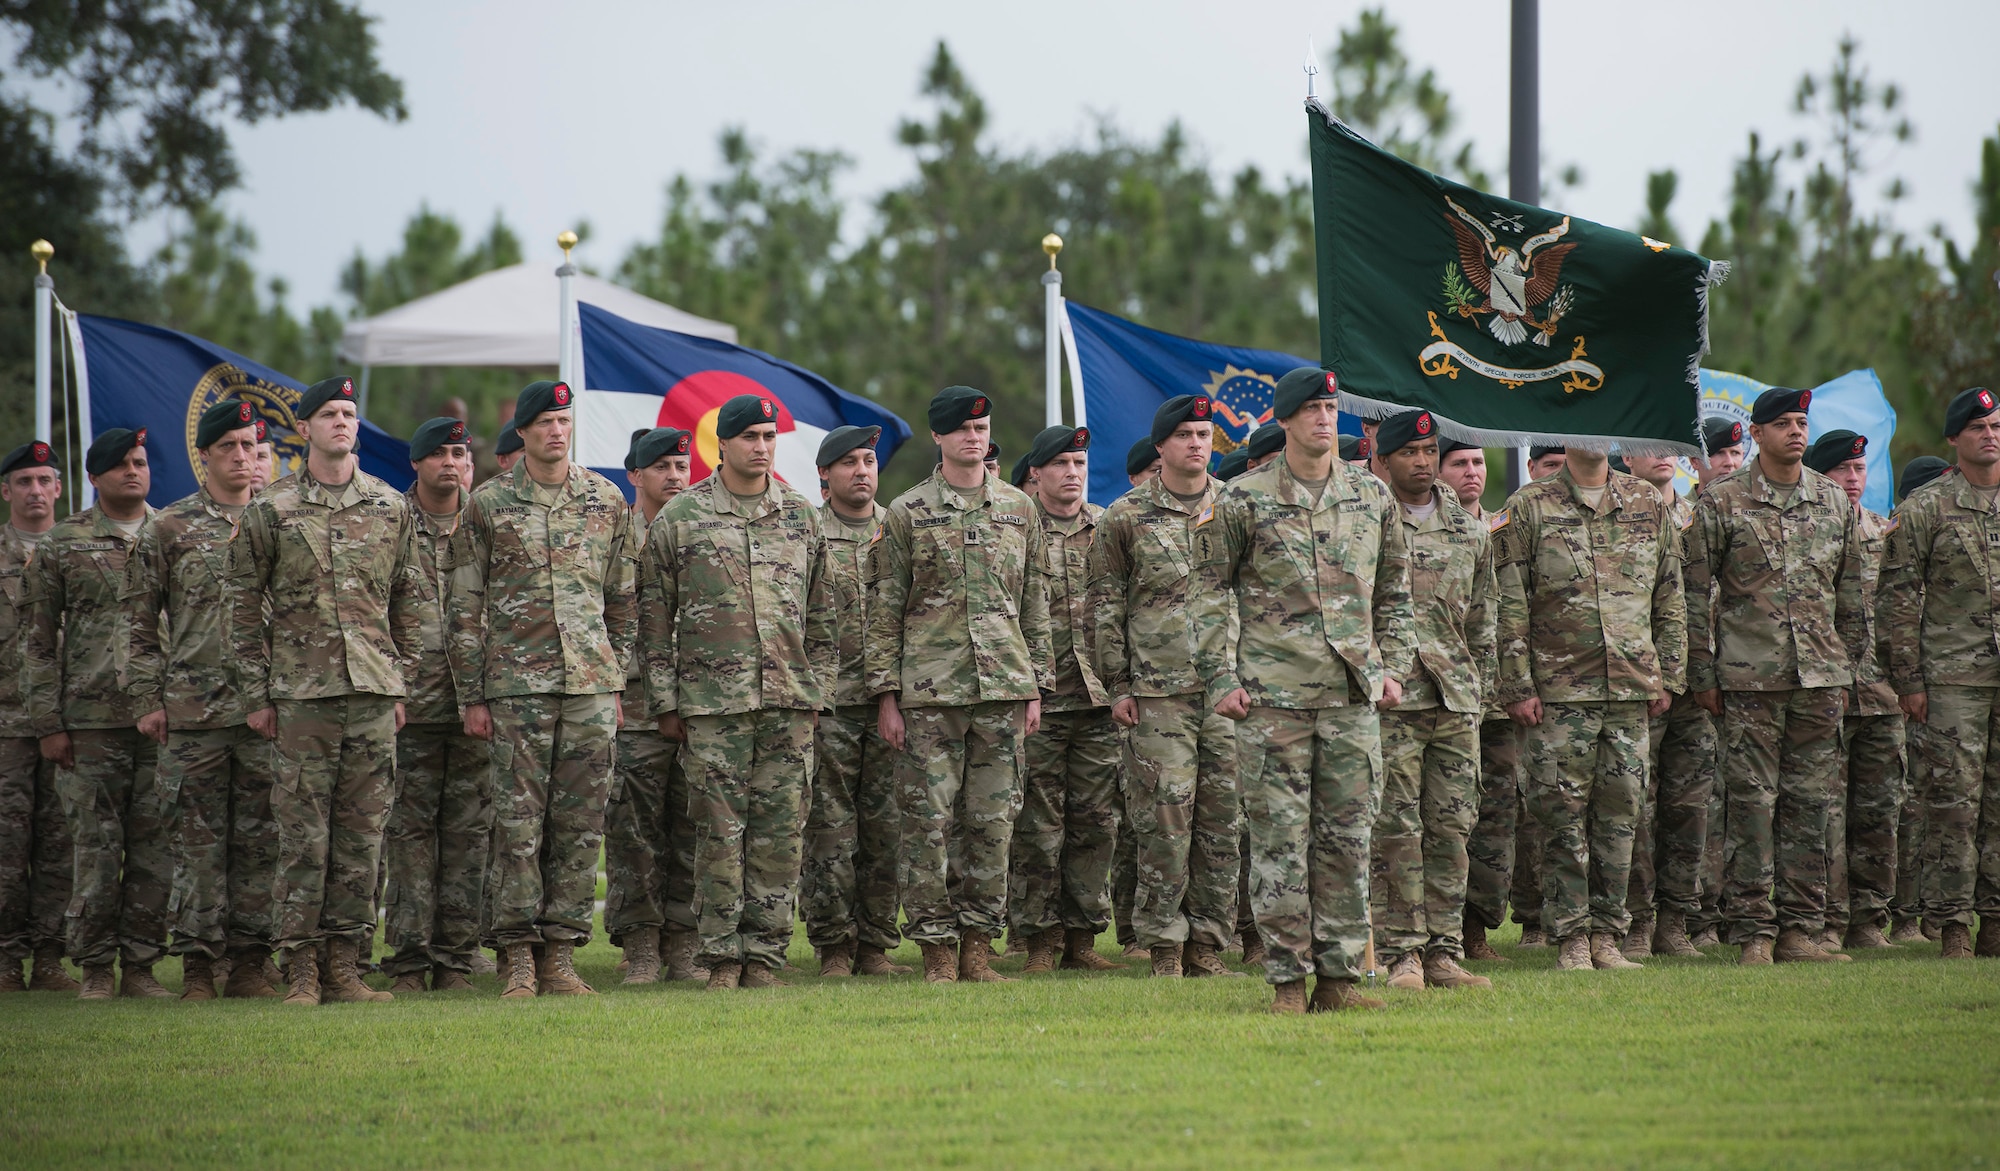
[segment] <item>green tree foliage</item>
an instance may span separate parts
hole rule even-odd
[[[1426,169],[1458,178],[1472,186],[1490,189],[1489,177],[1475,163],[1471,141],[1452,146],[1448,141],[1457,120],[1448,95],[1430,68],[1417,72],[1399,43],[1400,31],[1381,8],[1362,10],[1354,27],[1342,30],[1329,59],[1334,90],[1332,112],[1381,147]]]

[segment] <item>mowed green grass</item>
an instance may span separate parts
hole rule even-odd
[[[1175,980],[1065,973],[996,986],[925,986],[916,977],[822,982],[794,967],[786,989],[709,994],[689,985],[617,986],[617,951],[599,942],[578,965],[604,996],[501,1003],[490,976],[472,993],[411,996],[387,1005],[287,1009],[273,1002],[80,1002],[50,993],[0,997],[0,1162],[16,1166],[794,1166],[1233,1167],[1250,1166],[1973,1166],[2000,1163],[2000,961],[1939,962],[1934,945],[1860,955],[1854,964],[1740,969],[1726,946],[1704,961],[1654,961],[1641,973],[1559,973],[1551,950],[1507,951],[1513,963],[1479,965],[1498,985],[1491,993],[1387,992],[1387,1012],[1273,1019],[1261,980]]]

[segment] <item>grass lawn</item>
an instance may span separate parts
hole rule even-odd
[[[709,995],[689,985],[617,986],[617,951],[600,942],[578,964],[604,996],[501,1004],[491,976],[474,992],[405,998],[388,1005],[286,1009],[273,1002],[81,1002],[51,993],[0,997],[0,1163],[16,1166],[846,1166],[1414,1166],[1971,1166],[2000,1164],[2000,961],[1938,962],[1935,944],[1861,955],[1854,964],[1740,970],[1727,946],[1702,961],[1654,960],[1643,973],[1558,973],[1551,949],[1514,952],[1512,964],[1478,965],[1498,986],[1490,993],[1387,993],[1387,1012],[1273,1020],[1261,980],[1166,980],[1061,974],[997,986],[926,987],[915,977],[821,982],[793,968],[787,989]],[[792,958],[813,967],[801,939]]]

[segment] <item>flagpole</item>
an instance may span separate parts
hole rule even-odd
[[[570,388],[572,408],[572,433],[570,450],[573,455],[582,450],[582,439],[579,426],[581,411],[576,399],[581,388],[573,384],[574,357],[575,307],[574,278],[576,270],[571,260],[571,250],[577,245],[579,238],[575,231],[565,230],[556,237],[565,259],[556,271],[559,281],[558,379]]]
[[[1538,0],[1512,0],[1511,26],[1509,197],[1519,203],[1539,205],[1539,107]],[[1527,483],[1527,448],[1514,448],[1507,466],[1506,485],[1509,496]]]
[[[1042,239],[1041,246],[1049,259],[1049,270],[1040,277],[1045,293],[1045,426],[1057,426],[1062,423],[1061,390],[1061,349],[1059,316],[1061,312],[1061,274],[1057,267],[1057,256],[1064,246],[1061,237],[1051,232]]]
[[[54,247],[45,239],[37,239],[31,244],[30,253],[40,267],[34,283],[35,358],[34,375],[35,407],[35,438],[44,443],[52,443],[52,304],[54,296],[54,283],[47,271],[48,262],[54,255]]]

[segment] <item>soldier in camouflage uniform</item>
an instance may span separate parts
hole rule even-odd
[[[1138,944],[1149,950],[1155,975],[1234,976],[1219,955],[1238,933],[1243,825],[1233,722],[1210,710],[1196,663],[1196,632],[1188,602],[1197,587],[1190,525],[1213,505],[1222,484],[1207,473],[1213,433],[1213,404],[1207,396],[1185,395],[1170,399],[1155,413],[1149,437],[1160,454],[1161,473],[1112,505],[1102,518],[1091,556],[1090,612],[1095,616],[1097,666],[1106,691],[1115,698],[1111,715],[1128,730],[1126,811],[1135,831],[1137,882],[1134,928]]]
[[[1889,642],[1889,674],[1904,713],[1924,728],[1911,770],[1916,796],[1925,806],[1919,882],[1924,920],[1941,926],[1941,958],[2000,957],[2000,750],[2000,646],[1996,646],[1993,582],[2000,559],[2000,402],[1985,388],[1971,388],[1953,398],[1945,415],[1945,436],[1956,453],[1957,474],[1937,480],[1906,498],[1893,519],[1881,580],[1881,617]]]
[[[827,547],[828,594],[834,610],[837,662],[831,709],[821,715],[815,738],[815,773],[806,828],[802,904],[809,940],[819,953],[821,976],[897,974],[910,970],[887,960],[887,952],[899,944],[897,868],[902,820],[896,804],[897,771],[903,759],[875,729],[875,708],[867,702],[865,664],[868,548],[887,511],[876,502],[878,427],[840,427],[826,435],[816,457],[826,499],[818,512]]]
[[[1391,988],[1490,988],[1491,980],[1466,972],[1457,962],[1465,957],[1461,932],[1469,867],[1466,841],[1476,820],[1480,793],[1478,726],[1486,695],[1491,693],[1498,597],[1486,525],[1461,508],[1454,490],[1436,481],[1439,445],[1435,421],[1428,411],[1412,410],[1382,418],[1374,439],[1373,456],[1386,475],[1408,548],[1417,655],[1399,704],[1381,714],[1385,786],[1371,842],[1371,904],[1378,956],[1388,968]]]
[[[251,728],[275,742],[272,811],[280,832],[275,944],[289,954],[287,1005],[390,1000],[361,981],[359,947],[372,933],[382,836],[395,789],[395,737],[404,720],[405,677],[420,659],[422,584],[408,504],[393,488],[360,470],[355,454],[359,425],[352,379],[338,375],[307,388],[296,411],[309,454],[302,469],[255,496],[240,520],[225,572],[236,599],[268,598],[268,607],[232,600],[230,611],[233,651]],[[317,953],[326,944],[326,971]]]
[[[624,698],[632,716],[616,737],[616,780],[605,821],[606,894],[605,923],[607,934],[626,952],[626,984],[652,984],[664,974],[670,980],[708,980],[709,972],[695,963],[699,944],[693,907],[695,827],[690,819],[688,781],[679,742],[665,738],[651,719],[643,649],[634,641]],[[689,484],[691,433],[664,426],[636,434],[629,457],[635,493],[634,522],[640,533]]]
[[[1920,889],[1921,860],[1923,844],[1924,804],[1918,787],[1920,770],[1910,764],[1924,759],[1924,726],[1905,717],[1906,766],[1901,808],[1897,826],[1896,881],[1891,908],[1892,926],[1888,941],[1896,945],[1941,938],[1941,929],[1935,921],[1923,922]],[[1934,456],[1920,456],[1906,463],[1897,481],[1897,501],[1906,500],[1913,492],[1953,470],[1946,461]],[[1887,639],[1887,622],[1878,622],[1881,639]]]
[[[990,968],[990,943],[1005,921],[1009,846],[1021,802],[1022,740],[1038,731],[1042,690],[1053,686],[1043,531],[1032,500],[981,466],[990,428],[991,400],[975,389],[956,385],[939,392],[930,403],[928,422],[943,459],[938,471],[894,501],[871,543],[866,662],[868,694],[878,699],[878,728],[891,747],[910,753],[901,788],[903,858],[899,870],[908,936],[921,944],[927,982],[1005,980]]]
[[[1377,706],[1394,708],[1414,664],[1416,638],[1405,536],[1389,491],[1377,479],[1334,460],[1337,397],[1332,373],[1305,366],[1284,375],[1275,388],[1273,412],[1287,438],[1279,459],[1230,483],[1193,524],[1194,559],[1201,579],[1189,606],[1197,634],[1196,663],[1212,710],[1237,721],[1240,776],[1253,843],[1252,903],[1266,951],[1265,976],[1275,986],[1274,1013],[1307,1012],[1305,979],[1317,972],[1311,1011],[1383,1006],[1357,991],[1368,934],[1370,838],[1384,780]]]
[[[1720,944],[1721,915],[1720,907],[1725,851],[1725,806],[1723,788],[1717,779],[1720,746],[1714,716],[1710,716],[1709,754],[1706,761],[1690,761],[1691,766],[1705,767],[1710,775],[1705,841],[1698,882],[1699,910],[1687,917],[1686,925],[1692,946],[1697,949]],[[1745,459],[1746,428],[1742,422],[1721,416],[1708,416],[1702,424],[1707,458],[1693,461],[1697,475],[1696,495],[1742,466]],[[1683,533],[1684,554],[1690,541],[1690,528]],[[1711,575],[1711,615],[1713,611],[1713,579]]]
[[[56,789],[57,767],[43,758],[27,712],[19,672],[0,676],[0,959],[0,991],[78,991],[78,985],[63,969],[64,914],[71,895],[73,864],[70,834]],[[0,658],[18,664],[24,660],[24,642],[29,626],[25,580],[31,563],[55,523],[54,506],[62,490],[61,467],[50,445],[37,441],[15,448],[0,460],[0,497],[9,507],[9,521],[0,535]],[[31,978],[24,983],[20,962],[32,957]]]
[[[414,548],[424,587],[421,608],[422,653],[408,677],[407,719],[397,741],[398,783],[383,843],[387,876],[385,941],[391,953],[382,970],[395,977],[390,992],[414,994],[430,990],[468,990],[481,936],[483,903],[494,817],[490,742],[464,734],[445,646],[443,565],[469,493],[473,465],[464,421],[441,415],[417,427],[409,451],[417,479],[405,496],[415,529]]]
[[[1604,452],[1568,447],[1563,471],[1516,492],[1492,532],[1500,588],[1498,698],[1527,733],[1529,807],[1544,831],[1542,924],[1561,945],[1560,966],[1566,970],[1635,968],[1618,950],[1630,921],[1626,903],[1633,835],[1647,765],[1648,719],[1666,713],[1673,693],[1684,690],[1685,620],[1680,577],[1681,545],[1665,502],[1645,481],[1609,470]]]
[[[116,995],[170,998],[151,973],[167,942],[167,912],[172,881],[171,809],[156,776],[157,744],[135,728],[140,706],[120,687],[130,659],[121,595],[127,562],[152,517],[145,500],[151,482],[144,432],[115,428],[101,433],[89,448],[86,465],[99,503],[56,524],[29,565],[25,589],[27,629],[22,644],[21,683],[30,725],[39,738],[42,758],[61,766],[55,782],[74,843],[74,885],[66,923],[68,953],[84,970],[80,999],[109,999]],[[122,961],[122,979],[114,990],[113,960]]]
[[[252,405],[232,398],[210,408],[197,421],[196,446],[206,472],[202,488],[156,514],[127,565],[123,594],[132,633],[127,690],[143,713],[137,728],[164,746],[159,763],[160,784],[175,821],[174,952],[183,958],[183,1000],[214,999],[215,961],[228,958],[227,994],[233,997],[276,997],[263,972],[274,940],[273,889],[278,870],[278,829],[272,813],[272,745],[249,727],[247,707],[230,654],[231,605],[263,606],[261,597],[238,598],[225,589],[229,545],[251,496],[256,463],[256,421]]]
[[[762,395],[739,395],[722,404],[715,425],[721,460],[715,476],[666,505],[648,531],[641,597],[641,624],[652,707],[662,735],[687,745],[691,816],[698,827],[693,879],[702,964],[710,969],[710,990],[774,987],[792,934],[792,893],[800,872],[805,795],[813,770],[813,733],[818,711],[828,705],[835,673],[835,625],[819,516],[808,500],[770,472],[777,445],[777,403]]]
[[[492,741],[496,827],[486,900],[488,930],[506,954],[504,998],[595,993],[574,971],[573,952],[590,941],[598,859],[613,772],[613,751],[636,625],[636,536],[623,494],[600,475],[570,461],[573,397],[566,383],[538,380],[519,394],[512,428],[524,445],[520,464],[476,488],[451,542],[446,591],[446,647],[466,735]]]
[[[1821,947],[1826,905],[1826,819],[1830,792],[1840,770],[1840,721],[1853,675],[1850,647],[1867,652],[1861,602],[1861,554],[1853,508],[1839,487],[1803,465],[1811,391],[1772,388],[1759,396],[1752,413],[1751,435],[1758,448],[1754,461],[1703,491],[1688,546],[1688,627],[1695,633],[1690,652],[1690,686],[1703,706],[1721,717],[1726,754],[1721,764],[1732,853],[1725,877],[1723,912],[1731,942],[1743,945],[1741,964],[1847,959]]]

